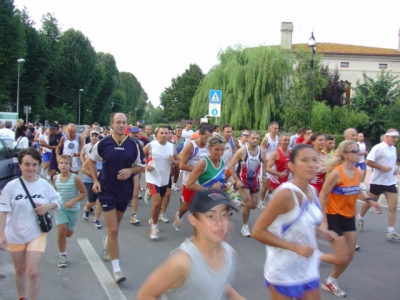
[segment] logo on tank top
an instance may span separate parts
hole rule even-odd
[[[69,142],[67,146],[69,150],[70,148],[71,150],[75,148],[75,144],[71,142],[70,143]]]

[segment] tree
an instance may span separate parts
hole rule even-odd
[[[396,107],[400,100],[400,81],[398,76],[394,76],[383,70],[377,77],[376,81],[372,78],[368,77],[364,72],[363,77],[363,81],[361,84],[358,80],[356,87],[354,88],[355,94],[354,98],[351,99],[352,106],[358,111],[364,111],[369,117],[369,124],[363,128],[366,136],[370,138],[374,142],[379,142],[381,133],[382,135],[388,128],[391,121],[387,116],[393,116],[391,113],[392,108]],[[398,119],[398,114],[395,118]]]
[[[321,68],[320,73],[328,78],[328,82],[327,86],[323,89],[321,94],[316,96],[316,99],[323,102],[332,109],[336,106],[342,106],[344,102],[344,94],[346,90],[345,84],[340,80],[338,69],[336,68],[331,72],[327,66]]]
[[[203,73],[199,66],[195,64],[190,64],[189,68],[185,70],[183,74],[172,79],[172,83],[170,87],[166,87],[162,95],[162,100],[160,97],[160,102],[164,109],[164,112],[167,120],[171,121],[175,121],[185,119],[189,116],[191,103],[200,82],[204,77]]]

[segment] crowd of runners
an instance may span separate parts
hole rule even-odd
[[[81,212],[79,202],[87,198],[82,215],[84,220],[89,221],[90,212],[94,212],[93,226],[97,229],[103,228],[100,219],[102,212],[108,233],[104,236],[102,259],[111,262],[115,282],[119,283],[126,280],[119,263],[120,254],[118,240],[120,222],[126,210],[130,211],[130,223],[137,226],[147,222],[140,222],[139,199],[151,205],[151,216],[148,221],[150,239],[157,240],[160,234],[158,222],[169,223],[167,213],[172,190],[181,192],[179,211],[168,213],[173,216],[172,225],[179,232],[184,225],[183,217],[188,212],[189,224],[195,228],[195,235],[183,243],[165,263],[153,272],[138,293],[138,299],[210,299],[219,299],[225,293],[232,299],[244,299],[229,284],[234,271],[234,250],[224,241],[229,229],[229,219],[234,217],[233,210],[241,219],[240,235],[252,237],[266,245],[267,255],[264,268],[265,281],[273,299],[320,299],[320,288],[342,298],[347,294],[338,287],[337,279],[346,269],[360,245],[356,245],[356,228],[363,232],[367,212],[382,213],[377,201],[381,193],[386,197],[388,205],[388,227],[385,234],[388,239],[400,239],[400,235],[395,230],[397,205],[396,168],[397,154],[395,146],[399,136],[397,129],[389,129],[382,136],[382,142],[367,150],[363,134],[350,127],[344,133],[344,141],[337,145],[332,135],[301,128],[293,136],[279,132],[279,123],[271,122],[265,137],[255,130],[244,130],[238,138],[234,137],[231,125],[218,126],[201,123],[194,133],[191,121],[184,127],[158,126],[153,134],[151,126],[127,125],[127,117],[122,113],[113,113],[110,120],[110,130],[95,123],[78,136],[76,124],[69,124],[61,128],[56,121],[47,128],[38,126],[26,149],[18,152],[18,163],[24,180],[30,185],[38,181],[50,196],[44,210],[33,209],[28,201],[23,210],[36,218],[35,213],[42,214],[49,209],[57,209],[55,219],[59,252],[58,268],[68,267],[66,246]],[[25,270],[21,265],[38,267],[38,255],[32,257],[26,253],[44,253],[45,234],[36,229],[21,235],[15,218],[22,217],[13,208],[22,192],[16,179],[6,186],[0,197],[0,249],[10,251],[16,270],[16,285],[20,299],[25,299]],[[28,272],[29,299],[37,299],[39,289],[32,272]],[[318,252],[316,233],[331,243],[333,253]],[[334,265],[330,276],[320,283],[319,261]],[[252,229],[248,223],[251,211],[258,208],[263,211]],[[373,170],[368,190],[364,183],[367,165]],[[211,270],[224,270],[205,282],[195,279],[207,277]],[[38,179],[35,172],[43,160],[42,179]],[[365,201],[360,211],[356,213],[356,199]],[[146,187],[140,187],[141,176],[145,177]],[[58,193],[49,192],[50,183]],[[83,182],[78,175],[80,170],[84,175]],[[178,187],[178,178],[182,178],[182,186]],[[199,263],[199,259],[205,259],[206,264]]]

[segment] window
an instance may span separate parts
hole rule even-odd
[[[379,64],[379,69],[387,69],[387,64]]]
[[[341,62],[340,65],[340,67],[349,67],[349,62]]]

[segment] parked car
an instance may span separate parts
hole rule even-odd
[[[83,133],[86,127],[86,125],[76,125],[77,131],[75,132],[79,135]]]
[[[0,193],[6,184],[13,179],[17,178],[17,172],[16,167],[14,163],[13,157],[14,147],[14,140],[8,137],[1,136],[0,139]]]

